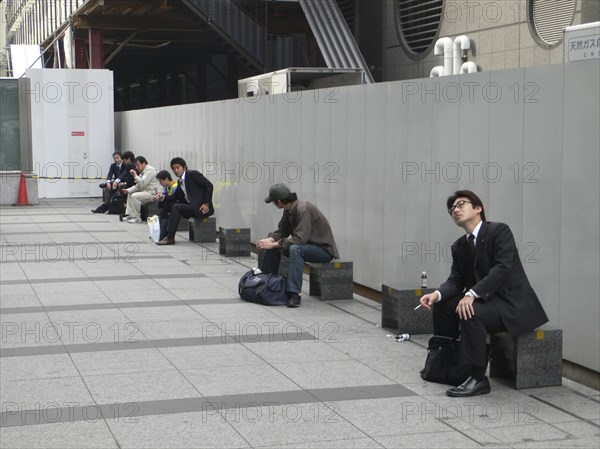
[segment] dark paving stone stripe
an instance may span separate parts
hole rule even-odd
[[[299,390],[246,394],[150,401],[96,405],[92,403],[59,408],[57,404],[40,405],[38,410],[23,410],[18,403],[4,403],[0,421],[0,427],[11,427],[83,421],[95,422],[101,419],[134,423],[137,417],[146,416],[198,412],[213,415],[223,410],[239,410],[225,415],[241,418],[245,416],[256,421],[261,415],[263,419],[270,419],[274,407],[281,407],[324,402],[321,397],[332,398],[325,400],[329,403],[362,399],[394,398],[416,396],[416,393],[400,385],[377,385],[372,386],[325,389]],[[315,411],[311,419],[339,419],[335,413],[335,404],[325,404],[323,410]],[[301,411],[295,408],[289,412],[296,417]]]
[[[26,280],[2,281],[0,285],[32,284],[53,283],[82,282],[89,281],[93,282],[98,281],[129,280],[163,279],[178,279],[201,278],[207,277],[206,275],[199,273],[196,274],[182,274],[176,275],[164,274],[142,275],[111,276],[89,277],[63,278],[34,279]]]
[[[28,243],[20,242],[3,242],[0,244],[0,248],[7,247],[13,248],[15,244],[16,245],[21,245],[25,246],[34,245],[59,246],[85,246],[94,245],[113,246],[117,246],[122,249],[126,245],[139,245],[147,242],[140,240],[136,241],[98,241],[76,242],[42,242],[26,242]]]
[[[112,261],[119,260],[119,256],[115,254],[111,256],[106,256],[90,258],[78,257],[73,257],[68,254],[65,254],[64,258],[60,257],[47,261],[51,263],[63,261],[74,262],[80,261],[93,263],[97,261]],[[168,254],[132,254],[122,261],[125,262],[135,263],[136,259],[159,259],[164,260],[167,258],[176,258]],[[20,264],[33,263],[40,263],[40,260],[33,260],[33,258],[30,254],[29,260],[27,260],[27,252],[21,256],[21,260],[1,260],[1,264],[22,263]],[[18,257],[19,254],[12,255]]]
[[[46,312],[69,311],[93,310],[108,309],[144,308],[153,307],[167,307],[191,305],[224,304],[247,304],[239,298],[208,298],[206,299],[149,301],[110,303],[84,304],[61,305],[49,306],[12,307],[8,308],[0,308],[0,315],[31,313],[40,313]]]
[[[114,229],[100,229],[98,230],[94,229],[92,230],[86,229],[68,230],[70,231],[62,230],[34,231],[10,232],[0,232],[1,235],[8,237],[14,235],[47,234],[69,234],[86,232],[87,233],[97,233],[101,232],[120,233],[127,233],[128,231],[121,229]]]
[[[36,346],[13,348],[0,348],[0,358],[75,353],[85,353],[122,350],[130,350],[175,347],[183,347],[228,344],[294,341],[316,341],[316,336],[303,330],[299,333],[285,332],[263,333],[254,335],[248,334],[237,335],[219,330],[216,323],[206,322],[207,331],[219,334],[199,337],[145,340],[136,340],[121,342],[110,342],[57,345]]]

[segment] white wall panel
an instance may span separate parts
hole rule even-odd
[[[565,65],[348,87],[337,90],[305,91],[299,98],[279,96],[117,113],[117,147],[145,154],[151,160],[169,161],[172,156],[184,155],[190,167],[202,169],[201,162],[224,163],[232,171],[235,164],[278,162],[272,182],[287,182],[281,168],[292,162],[301,165],[303,177],[290,185],[301,196],[319,205],[330,219],[342,258],[355,261],[355,281],[379,290],[382,282],[405,288],[417,287],[421,270],[428,271],[431,285],[436,286],[446,279],[450,266],[449,245],[463,232],[453,224],[445,210],[445,198],[459,188],[471,188],[483,198],[489,219],[508,223],[515,233],[527,273],[551,319],[550,325],[564,329],[564,357],[598,371],[599,318],[599,214],[598,203],[599,131],[598,62]],[[207,175],[219,190],[214,199],[220,206],[216,214],[218,226],[251,226],[254,241],[275,228],[282,213],[263,201],[271,183],[266,172],[254,183],[240,175],[239,185],[222,183],[233,178],[220,167]],[[334,162],[337,173],[325,169],[326,162]],[[329,173],[338,182],[324,182]],[[319,167],[318,180],[310,166]],[[458,100],[455,86],[462,88]]]
[[[598,277],[600,272],[600,221],[599,204],[600,130],[599,126],[600,108],[600,92],[597,85],[600,75],[600,61],[590,61],[589,64],[565,64],[564,90],[565,94],[564,108],[561,197],[559,207],[561,212],[560,239],[555,242],[560,245],[560,264],[559,325],[565,329],[564,353],[566,358],[600,372],[600,355],[598,351],[600,344],[600,328],[599,324],[600,308]],[[559,224],[553,223],[552,228]],[[544,274],[544,281],[548,275]]]
[[[521,91],[524,108],[524,124],[527,131],[524,135],[522,157],[519,180],[523,187],[522,235],[516,235],[524,267],[528,275],[534,279],[543,276],[549,276],[546,282],[533,284],[538,296],[544,299],[545,308],[550,320],[549,325],[555,327],[559,321],[559,275],[560,247],[556,244],[560,239],[560,202],[563,141],[564,79],[561,66],[556,66],[552,72],[539,67],[527,70]],[[573,336],[565,335],[565,343]],[[556,224],[548,227],[548,223]]]
[[[413,253],[413,246],[407,247],[406,218],[408,209],[406,203],[408,194],[407,189],[406,175],[408,154],[408,108],[403,100],[403,92],[407,82],[386,83],[386,93],[387,97],[385,122],[386,126],[386,147],[381,150],[385,151],[383,180],[375,180],[382,188],[384,203],[382,217],[383,221],[382,236],[384,242],[383,261],[383,274],[380,281],[388,286],[409,287],[415,284],[410,282],[415,275],[407,274],[403,264],[408,260],[407,252]]]
[[[37,175],[47,177],[66,177],[70,179],[54,180],[40,179],[38,192],[39,198],[49,198],[98,196],[101,192],[97,185],[102,181],[74,179],[84,177],[105,177],[112,162],[111,156],[114,150],[113,89],[112,71],[104,70],[89,70],[85,71],[50,69],[27,69],[26,74],[30,81],[29,89],[25,92],[31,108],[31,147],[33,162],[33,170]]]

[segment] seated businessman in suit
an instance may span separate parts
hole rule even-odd
[[[447,199],[448,212],[456,223],[467,233],[455,241],[451,248],[452,264],[450,276],[437,290],[420,298],[421,303],[427,310],[433,308],[434,334],[455,338],[460,335],[460,363],[471,367],[471,375],[462,385],[448,389],[446,395],[454,397],[467,397],[491,392],[489,381],[485,374],[487,366],[486,345],[486,334],[504,331],[516,336],[529,332],[547,322],[547,317],[524,271],[511,230],[506,224],[486,221],[483,203],[476,194],[468,190],[460,190]]]
[[[117,182],[115,182],[119,177],[123,167],[124,169],[125,165],[122,160],[121,152],[116,151],[112,154],[113,162],[110,166],[105,182],[100,184],[100,188],[108,190],[110,194],[108,201],[104,202],[95,209],[91,209],[93,213],[104,213],[108,211],[108,204],[113,195],[116,193],[117,186]]]
[[[192,217],[201,219],[206,218],[214,214],[214,210],[212,200],[213,187],[212,183],[199,172],[195,170],[188,170],[185,160],[179,157],[176,157],[171,160],[171,169],[180,180],[175,195],[176,202],[172,208],[167,227],[167,233],[166,237],[156,243],[162,245],[171,245],[175,244],[175,236],[181,217],[188,218]]]

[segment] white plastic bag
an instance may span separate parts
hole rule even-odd
[[[150,239],[152,239],[155,243],[160,241],[160,226],[159,217],[156,215],[152,215],[154,216],[148,217],[147,222],[149,229]]]

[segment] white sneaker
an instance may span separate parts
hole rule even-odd
[[[141,219],[139,218],[131,218],[127,220],[129,221],[127,222],[132,223],[141,223]]]

